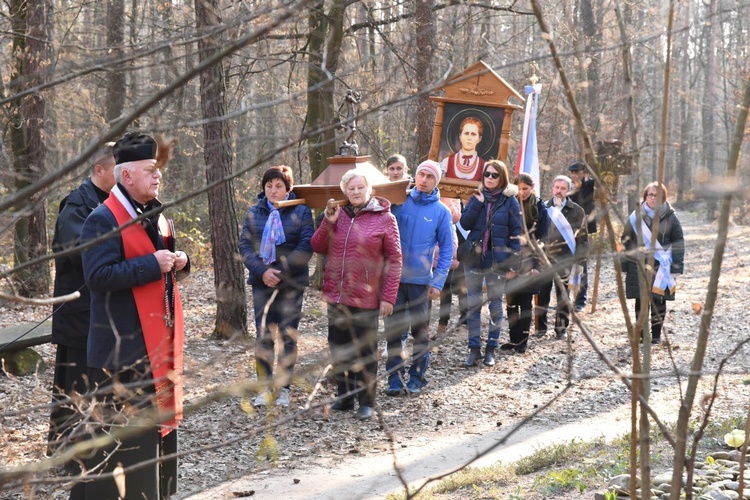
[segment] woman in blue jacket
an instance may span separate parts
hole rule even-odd
[[[270,380],[273,376],[273,368],[275,355],[273,334],[270,325],[275,325],[284,343],[284,350],[278,361],[281,375],[279,384],[283,384],[276,397],[275,404],[284,407],[289,405],[292,372],[297,358],[297,338],[304,290],[309,284],[308,263],[312,256],[310,240],[314,232],[311,210],[303,204],[277,209],[274,202],[297,199],[292,191],[293,183],[292,170],[287,166],[275,166],[268,169],[262,177],[263,193],[258,196],[260,202],[248,209],[239,243],[239,251],[249,272],[248,284],[252,287],[253,306],[257,336],[256,351],[256,372],[259,380]],[[272,403],[272,393],[270,386],[256,397],[253,406],[266,406]]]
[[[507,280],[515,277],[517,258],[520,247],[519,237],[522,232],[522,222],[519,203],[516,198],[517,187],[509,183],[507,166],[499,160],[491,160],[484,165],[482,189],[477,189],[469,201],[460,220],[461,227],[471,231],[464,245],[471,248],[465,261],[469,311],[468,324],[470,353],[465,363],[466,367],[476,365],[481,357],[481,310],[483,302],[482,285],[486,281],[490,315],[489,329],[483,363],[487,366],[495,365],[495,351],[498,346],[503,310],[502,298]]]

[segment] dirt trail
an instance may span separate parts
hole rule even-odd
[[[434,351],[430,389],[425,395],[409,400],[378,397],[385,420],[395,436],[397,460],[406,480],[413,485],[464,465],[492,444],[504,439],[513,425],[564,390],[569,358],[571,362],[572,386],[553,405],[491,453],[477,461],[474,465],[488,465],[497,461],[512,462],[547,443],[569,441],[574,438],[612,437],[630,432],[629,392],[610,372],[579,333],[570,346],[551,340],[536,341],[525,356],[504,356],[496,368],[471,370],[460,367],[466,352],[466,331],[460,330]],[[275,469],[267,468],[188,498],[227,498],[232,492],[254,490],[256,498],[377,498],[400,487],[384,432],[374,423],[360,424],[346,417],[335,415],[321,419],[313,418],[321,434],[308,436],[319,445],[309,444],[310,454],[302,453]],[[679,407],[680,385],[674,371],[680,372],[683,389],[699,326],[699,317],[693,313],[692,303],[704,301],[716,233],[715,227],[701,220],[702,214],[679,212],[687,239],[686,274],[679,278],[678,300],[671,304],[666,326],[671,348],[660,347],[653,350],[653,400],[663,422],[674,422]],[[746,337],[747,312],[742,297],[750,289],[746,250],[750,237],[749,228],[737,227],[732,229],[723,267],[722,292],[713,320],[712,334],[706,361],[707,374],[712,374],[728,348]],[[610,259],[604,256],[597,312],[580,315],[598,345],[624,374],[630,371],[631,356]],[[748,397],[748,388],[740,382],[750,367],[748,351],[744,350],[729,364],[734,374],[723,378],[714,414],[726,417],[743,411],[731,402]],[[700,391],[711,390],[707,378]]]

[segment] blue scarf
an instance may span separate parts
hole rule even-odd
[[[261,241],[259,254],[265,264],[269,265],[276,261],[276,246],[285,242],[286,240],[279,212],[270,201],[266,201],[271,212],[264,227]]]

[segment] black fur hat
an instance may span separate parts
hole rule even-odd
[[[133,132],[127,134],[115,143],[113,150],[113,154],[117,164],[119,164],[141,160],[156,159],[157,147],[156,141],[148,135]]]

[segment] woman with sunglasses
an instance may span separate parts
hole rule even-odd
[[[490,316],[489,328],[483,362],[485,366],[493,366],[495,362],[495,351],[498,346],[503,310],[502,298],[507,280],[515,277],[522,230],[521,208],[515,196],[518,191],[515,185],[510,184],[507,166],[499,160],[490,160],[484,166],[482,184],[471,197],[460,220],[461,226],[470,231],[466,245],[471,246],[469,257],[465,260],[465,276],[468,289],[468,338],[470,353],[464,365],[475,366],[481,357],[481,310],[483,302],[482,284],[486,282]]]

